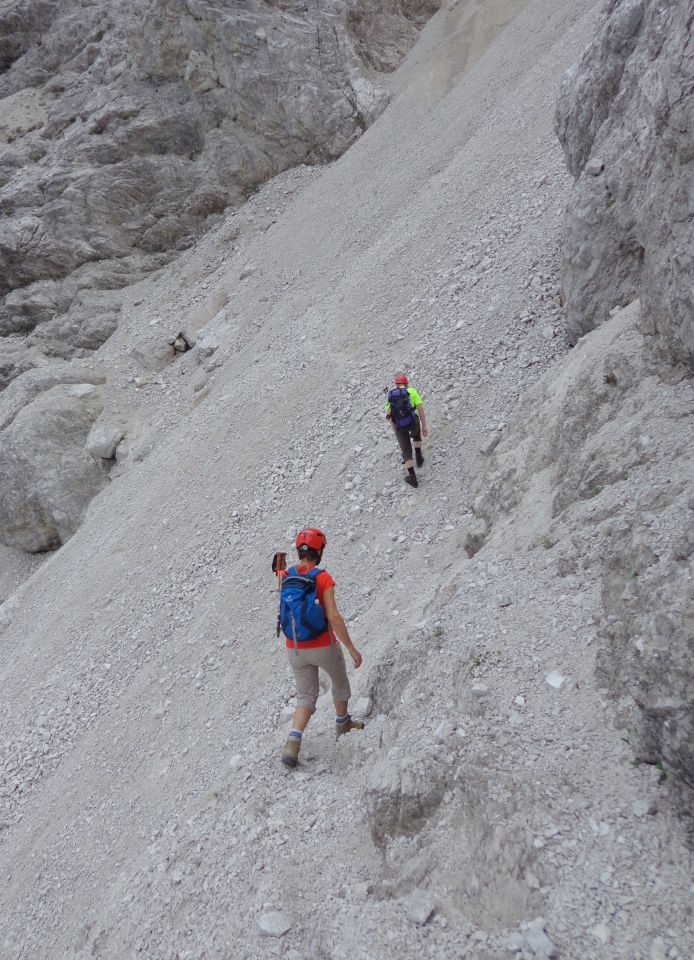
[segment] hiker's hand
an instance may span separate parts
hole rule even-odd
[[[425,438],[427,438],[429,432],[427,427],[423,427],[422,430],[422,436]]]
[[[355,647],[351,647],[349,650],[350,655],[353,661],[355,669],[359,669],[362,663],[362,657],[359,651]]]

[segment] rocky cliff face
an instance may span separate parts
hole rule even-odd
[[[471,524],[466,545],[472,554],[487,538],[514,541],[520,550],[544,544],[559,575],[583,590],[599,579],[603,609],[596,626],[598,676],[618,704],[618,718],[637,761],[657,764],[679,784],[694,788],[691,744],[694,738],[693,674],[691,664],[694,555],[692,500],[694,325],[692,282],[694,239],[691,182],[694,158],[694,50],[691,40],[694,2],[608,0],[589,48],[563,78],[555,124],[574,182],[566,213],[563,252],[563,284],[569,337],[577,349],[526,396],[494,455],[475,502],[477,525]]]
[[[501,542],[515,541],[518,550],[544,544],[559,575],[585,591],[596,578],[600,583],[603,611],[597,625],[599,676],[619,704],[619,721],[626,730],[637,761],[662,764],[676,779],[694,789],[694,770],[690,747],[694,738],[693,679],[690,648],[694,626],[694,532],[691,478],[694,474],[694,393],[691,379],[658,356],[651,339],[639,332],[639,303],[634,303],[585,338],[563,363],[529,392],[494,454],[475,503],[475,513],[484,522],[486,535]]]
[[[555,125],[571,172],[577,180],[568,205],[564,242],[563,281],[569,332],[573,341],[605,320],[612,308],[625,305],[637,296],[642,300],[644,329],[658,335],[662,346],[673,359],[694,368],[694,306],[691,277],[694,266],[694,232],[692,180],[694,163],[694,4],[689,0],[608,0],[594,39],[578,63],[563,78]]]
[[[57,547],[77,528],[89,499],[105,484],[103,457],[93,458],[84,448],[96,410],[58,388],[60,414],[50,428],[42,412],[42,393],[83,379],[80,362],[94,354],[117,328],[121,302],[111,291],[135,281],[172,258],[212,224],[225,208],[239,206],[264,180],[293,165],[322,163],[338,157],[376,117],[389,99],[378,78],[395,68],[440,0],[331,0],[317,4],[286,0],[215,3],[172,0],[84,0],[80,3],[21,0],[0,7],[0,442],[0,541],[32,551]]]
[[[85,289],[119,287],[159,264],[193,240],[216,213],[241,202],[255,186],[291,164],[325,162],[339,156],[376,116],[388,98],[378,84],[378,72],[391,71],[414,40],[418,28],[438,6],[438,0],[414,0],[406,4],[361,0],[308,4],[291,0],[214,3],[169,0],[67,3],[24,0],[4,5],[0,15],[0,195],[0,335],[24,334],[27,346],[63,356],[93,349],[113,332],[114,315],[83,294]],[[30,361],[16,342],[2,368],[5,381]],[[55,326],[55,318],[67,313],[73,322]]]

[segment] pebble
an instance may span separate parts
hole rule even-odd
[[[641,818],[647,815],[651,812],[651,806],[648,800],[643,798],[635,800],[632,804],[632,812],[636,817]]]
[[[561,689],[566,682],[566,677],[555,671],[551,671],[545,678],[548,685],[555,689]]]
[[[87,398],[95,393],[96,387],[92,384],[86,383],[74,384],[69,388],[68,392],[70,396],[81,399]]]
[[[605,945],[610,941],[611,936],[609,928],[605,923],[601,923],[592,928],[590,932],[592,936],[596,938],[600,942]]]
[[[265,936],[279,938],[285,935],[291,928],[291,924],[283,913],[276,911],[260,915],[256,921],[258,930],[261,936]]]
[[[552,960],[560,955],[557,948],[548,936],[545,930],[543,918],[538,918],[528,923],[524,938],[527,946],[531,951],[536,960]]]
[[[449,720],[444,720],[439,723],[434,732],[434,738],[437,743],[444,743],[455,731],[455,724]]]
[[[353,701],[350,707],[350,711],[353,717],[358,718],[362,718],[366,717],[370,714],[372,707],[372,702],[370,698],[366,697],[360,697]]]
[[[429,893],[416,887],[402,902],[406,914],[409,920],[420,926],[425,925],[435,910],[435,900]]]

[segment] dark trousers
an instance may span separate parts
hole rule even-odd
[[[402,427],[396,427],[395,430],[404,461],[413,460],[412,440],[417,444],[421,444],[421,424],[418,416],[415,416],[414,421],[411,425]]]

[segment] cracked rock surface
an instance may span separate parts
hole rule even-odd
[[[692,276],[694,269],[694,219],[692,215],[692,179],[694,172],[694,4],[691,0],[610,0],[604,5],[594,38],[580,59],[563,77],[556,115],[556,126],[575,184],[568,200],[563,247],[562,279],[569,334],[573,342],[607,318],[611,310],[641,297],[643,329],[656,334],[669,358],[694,370],[694,307]]]

